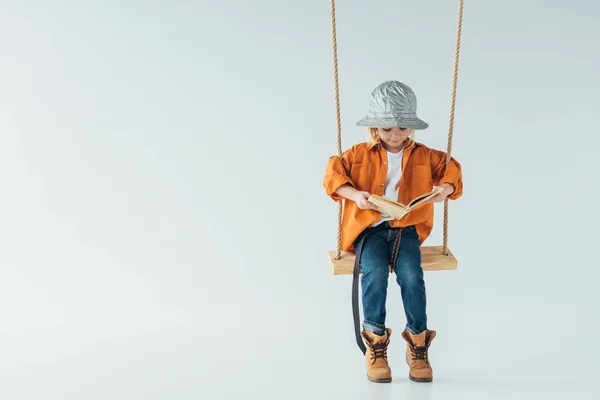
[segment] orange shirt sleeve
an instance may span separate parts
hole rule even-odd
[[[343,197],[334,192],[344,184],[349,184],[355,186],[351,179],[348,175],[346,171],[349,171],[352,164],[353,148],[352,148],[342,153],[343,165],[338,156],[333,156],[329,157],[326,168],[323,181],[323,186],[328,196],[332,198],[335,202],[343,199]]]
[[[436,186],[440,186],[446,183],[452,184],[455,188],[454,192],[448,196],[448,199],[455,200],[462,196],[463,190],[462,169],[460,163],[452,157],[447,166],[445,165],[447,153],[437,150],[432,150],[431,161],[433,184]]]

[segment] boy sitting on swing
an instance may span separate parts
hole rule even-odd
[[[420,246],[433,230],[434,202],[459,199],[463,190],[461,166],[453,157],[446,167],[446,153],[428,147],[414,140],[414,131],[426,129],[428,124],[416,116],[417,97],[410,87],[397,81],[387,81],[372,90],[368,115],[356,124],[369,128],[368,141],[354,145],[342,154],[342,162],[336,155],[329,158],[323,182],[326,193],[336,202],[346,198],[342,226],[342,250],[354,250],[360,246],[362,301],[364,315],[362,336],[367,346],[366,356],[367,376],[371,382],[391,382],[392,375],[387,359],[387,349],[392,331],[386,327],[386,302],[390,263],[394,270],[401,293],[407,325],[401,335],[407,343],[406,358],[409,368],[409,379],[418,382],[431,382],[434,376],[427,351],[437,333],[427,328],[426,295],[422,266]],[[419,195],[430,192],[435,187],[442,187],[441,192],[429,202],[419,206],[398,220],[381,213],[376,206],[368,201],[370,194],[376,194],[406,204]]]

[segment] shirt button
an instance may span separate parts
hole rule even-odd
[[[380,184],[380,187],[384,187],[384,184]]]

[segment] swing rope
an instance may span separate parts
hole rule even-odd
[[[446,167],[451,160],[451,156],[453,133],[456,98],[458,75],[460,45],[461,43],[463,7],[464,0],[459,0],[458,19],[456,38],[454,66],[453,80],[448,138],[447,145]],[[337,43],[335,9],[335,0],[330,0],[332,39],[334,74],[334,80],[335,98],[337,129],[337,145],[338,157],[342,163],[341,120],[338,69]],[[338,201],[338,220],[336,260],[341,259],[342,228],[343,201]],[[448,199],[446,198],[444,202],[443,237],[443,254],[448,256]]]
[[[340,101],[338,71],[337,42],[336,33],[335,2],[335,0],[330,0],[331,17],[332,37],[333,53],[334,75],[335,102],[336,108],[337,134],[337,145],[338,157],[343,166],[342,151],[342,139],[341,122]],[[338,219],[337,242],[336,258],[338,261],[341,257],[342,229],[343,202],[339,200],[338,205]]]
[[[452,92],[450,115],[449,131],[448,135],[446,165],[446,167],[451,160],[451,155],[454,121],[456,98],[458,75],[460,46],[461,42],[463,6],[463,0],[459,0],[458,20],[457,27],[456,38],[455,55]],[[443,237],[443,255],[448,255],[448,201],[447,197],[444,201]]]

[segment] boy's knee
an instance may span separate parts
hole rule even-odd
[[[419,262],[405,260],[398,262],[396,268],[397,280],[401,285],[409,287],[410,286],[421,286],[424,280],[422,267]]]
[[[362,274],[374,277],[378,277],[387,279],[389,274],[389,265],[384,263],[367,263],[362,265],[361,266]]]

